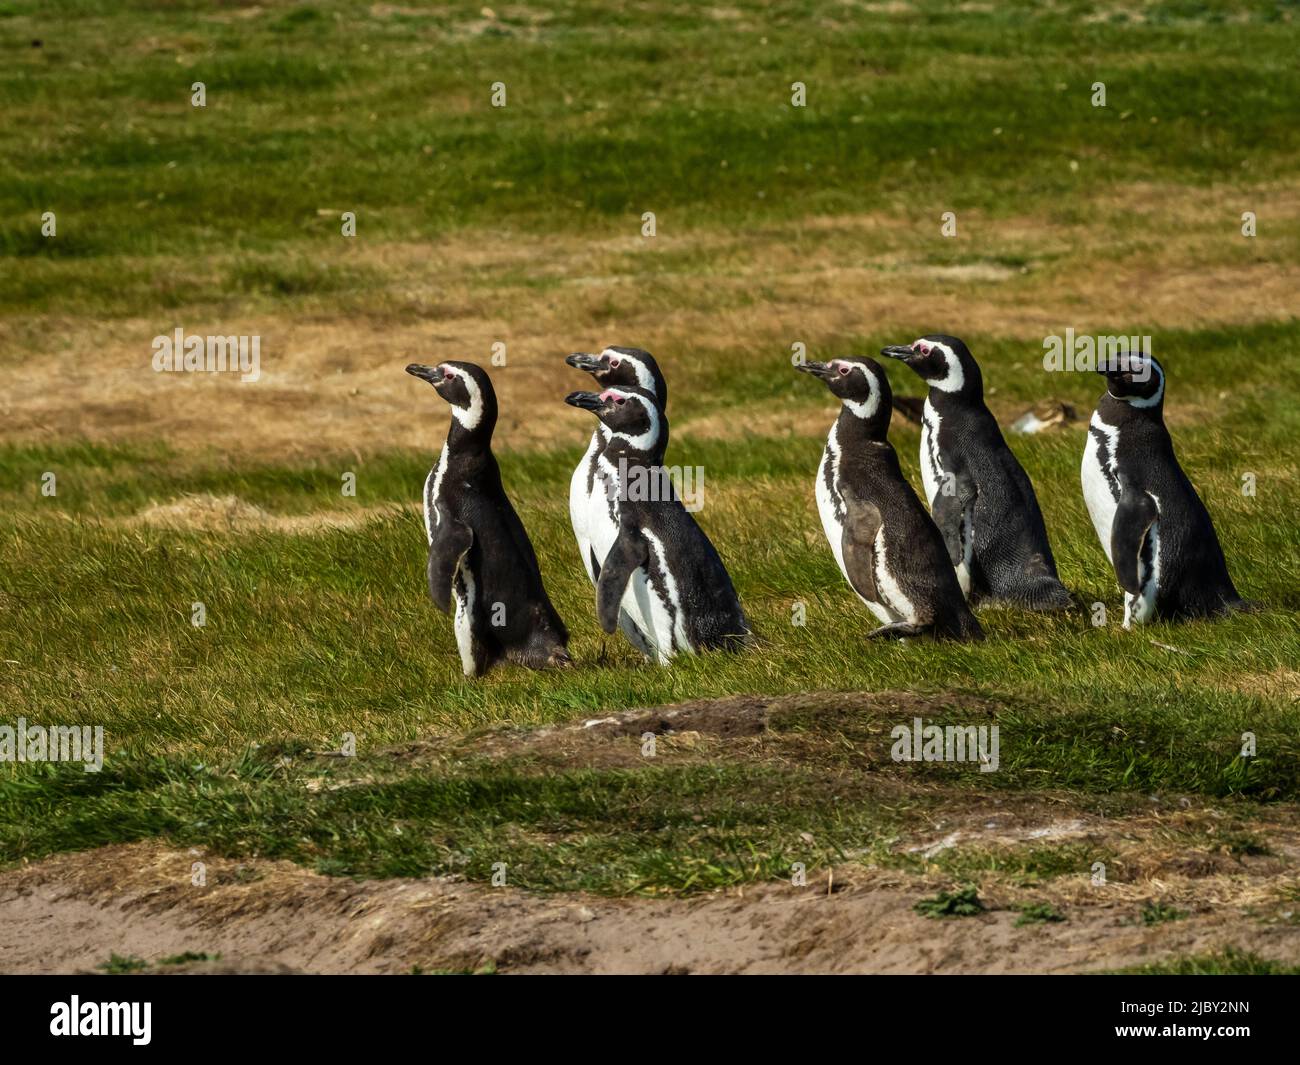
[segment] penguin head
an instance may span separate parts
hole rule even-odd
[[[1107,383],[1107,394],[1115,399],[1137,408],[1155,408],[1162,403],[1165,384],[1165,375],[1163,369],[1154,357],[1142,352],[1124,352],[1099,359],[1096,372],[1105,376]]]
[[[666,445],[667,422],[655,395],[647,390],[630,386],[607,388],[600,392],[573,392],[565,398],[566,404],[593,412],[609,431],[611,438],[623,441],[630,449],[640,452],[652,453]]]
[[[845,408],[855,416],[868,422],[878,439],[883,439],[889,423],[892,409],[892,392],[886,375],[880,364],[868,357],[837,358],[825,363],[806,362],[795,365],[797,369],[822,379],[833,394],[841,400]]]
[[[908,345],[884,347],[880,354],[904,362],[928,383],[931,388],[950,393],[966,392],[982,397],[982,380],[978,366],[964,342],[952,335],[931,334],[920,338]]]
[[[495,421],[497,411],[494,390],[488,375],[482,368],[472,363],[459,361],[447,361],[431,367],[419,364],[408,365],[405,372],[430,383],[441,397],[451,405],[453,416],[463,429],[471,432],[485,428],[491,428]]]
[[[655,397],[660,409],[666,408],[667,398],[666,383],[652,355],[643,349],[626,347],[607,347],[600,354],[574,353],[566,358],[566,364],[590,373],[602,388],[631,386],[645,390]]]

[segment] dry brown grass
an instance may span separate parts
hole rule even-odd
[[[958,240],[938,245],[937,224],[887,211],[730,231],[664,229],[652,244],[634,236],[581,237],[488,233],[356,248],[346,258],[385,279],[379,311],[346,315],[317,302],[242,313],[194,307],[156,319],[95,320],[73,316],[13,320],[0,327],[0,343],[11,352],[0,373],[5,440],[164,438],[180,450],[220,448],[231,455],[296,457],[321,448],[362,453],[394,447],[427,447],[441,436],[442,416],[424,388],[401,373],[405,362],[456,358],[487,362],[495,340],[508,344],[508,367],[495,373],[502,409],[500,445],[522,447],[582,437],[586,422],[558,402],[580,380],[561,365],[564,354],[609,343],[634,343],[656,352],[674,379],[687,385],[703,360],[785,359],[794,338],[816,345],[881,331],[905,337],[937,329],[1025,338],[1027,354],[1038,354],[1042,336],[1071,325],[1078,331],[1247,324],[1290,316],[1300,287],[1300,263],[1282,260],[1264,242],[1232,241],[1242,208],[1256,210],[1270,232],[1288,233],[1300,219],[1300,191],[1281,187],[1200,190],[1133,184],[1099,194],[1086,222],[1068,223],[1050,217],[962,218]],[[262,379],[245,385],[234,376],[157,374],[150,369],[151,338],[180,324],[190,333],[261,334]],[[1115,246],[1114,234],[1140,214],[1146,243]],[[937,264],[928,257],[956,251],[973,260]],[[1028,260],[1023,270],[1000,263],[1007,255]],[[213,273],[212,263],[166,267]]]

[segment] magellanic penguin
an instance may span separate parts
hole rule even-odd
[[[476,678],[503,658],[534,669],[570,664],[566,628],[546,595],[533,546],[502,485],[499,469],[490,446],[498,412],[494,389],[486,372],[472,363],[448,361],[432,367],[414,363],[405,372],[428,382],[451,407],[452,421],[439,461],[425,480],[424,516],[428,542],[428,585],[431,598],[440,611],[454,613],[454,626],[464,674]]]
[[[967,640],[983,639],[982,629],[968,607],[941,534],[902,473],[895,450],[886,438],[892,412],[892,392],[882,367],[870,358],[838,358],[828,363],[803,362],[795,368],[822,379],[843,406],[829,434],[817,476],[815,493],[825,533],[840,569],[856,593],[883,624],[870,637],[904,637],[925,634]]]
[[[574,392],[565,399],[568,404],[595,413],[610,434],[602,455],[616,467],[628,471],[620,488],[618,536],[601,563],[596,592],[598,619],[607,634],[616,631],[621,611],[628,614],[648,644],[650,657],[663,665],[680,652],[696,653],[711,648],[738,649],[746,643],[750,630],[730,578],[715,548],[679,499],[662,461],[668,438],[668,421],[651,392],[631,386],[594,392]],[[631,491],[634,482],[644,490]]]
[[[1071,595],[1060,582],[1039,505],[1028,476],[1007,445],[993,416],[984,403],[981,371],[964,343],[953,336],[928,335],[908,345],[883,348],[882,355],[904,362],[930,385],[923,410],[920,456],[923,483],[933,518],[943,536],[963,590],[974,604],[984,600],[1035,610],[1059,610],[1071,607]]]
[[[1126,353],[1110,358],[1096,371],[1106,376],[1107,388],[1091,419],[1080,473],[1085,501],[1100,542],[1125,594],[1124,627],[1153,620],[1217,615],[1248,606],[1237,593],[1227,569],[1225,557],[1208,512],[1180,466],[1163,419],[1165,373],[1156,359],[1144,353]]]
[[[587,449],[571,478],[569,500],[571,521],[584,568],[593,585],[598,581],[601,563],[618,536],[618,469],[602,457],[610,434],[598,420]],[[654,358],[644,349],[624,347],[607,347],[600,354],[576,353],[567,356],[567,364],[589,373],[601,388],[625,386],[638,387],[652,394],[661,412],[667,409],[667,386]],[[638,650],[652,656],[652,648],[625,611],[620,617],[620,628]]]

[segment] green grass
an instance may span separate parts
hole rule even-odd
[[[920,900],[914,906],[915,911],[925,917],[938,918],[975,916],[987,909],[978,896],[977,890],[973,885],[951,892],[943,892],[933,897]]]
[[[1021,912],[1015,923],[1016,927],[1062,922],[1066,920],[1065,916],[1049,904],[1041,903],[1023,906]]]
[[[157,964],[162,966],[181,965],[197,962],[217,961],[222,957],[220,953],[186,951],[178,954],[167,956],[159,960]]]
[[[116,975],[145,972],[153,966],[147,961],[135,956],[123,956],[113,953],[107,962],[99,964],[95,968],[107,974]],[[153,964],[159,966],[176,966],[196,962],[215,961],[220,959],[221,955],[204,952],[185,951],[181,953],[164,957]]]
[[[1142,924],[1149,926],[1184,919],[1188,916],[1187,912],[1159,902],[1147,902],[1143,907],[1140,915]]]
[[[1292,306],[1260,306],[1228,323],[1206,318],[1189,294],[1184,326],[1117,320],[1101,331],[1150,332],[1170,374],[1168,406],[1180,458],[1214,515],[1238,589],[1264,609],[1222,620],[1120,631],[1121,598],[1080,499],[1080,428],[1010,441],[1036,485],[1063,578],[1082,608],[1059,618],[986,610],[984,645],[866,644],[872,620],[844,583],[820,532],[811,485],[834,404],[787,363],[791,337],[807,336],[809,358],[876,349],[939,325],[918,320],[905,336],[847,312],[812,330],[777,272],[816,252],[865,269],[884,292],[915,266],[1006,268],[999,282],[934,282],[934,298],[1041,297],[1044,285],[1069,286],[1135,261],[1178,270],[1288,269],[1300,252],[1300,223],[1283,209],[1250,244],[1235,238],[1238,211],[1297,170],[1300,31],[1287,4],[1149,3],[1138,19],[1077,1],[958,11],[930,1],[880,13],[802,0],[737,5],[738,17],[680,6],[562,3],[483,16],[480,5],[228,5],[2,0],[0,13],[0,373],[59,367],[93,381],[100,334],[151,336],[182,321],[411,325],[437,338],[466,320],[486,338],[503,321],[522,334],[542,306],[572,314],[574,335],[616,333],[638,312],[722,324],[711,336],[661,354],[672,378],[673,461],[705,468],[704,527],[720,549],[762,641],[752,652],[649,666],[600,633],[569,530],[565,491],[588,426],[540,447],[500,451],[504,478],[537,548],[549,592],[571,629],[576,669],[547,675],[506,667],[473,684],[462,679],[450,625],[424,597],[424,534],[414,505],[443,429],[439,410],[419,451],[406,444],[354,449],[332,437],[310,460],[240,448],[240,423],[216,424],[201,448],[155,434],[50,434],[38,418],[0,436],[0,721],[104,724],[106,770],[0,764],[0,862],[150,837],[295,860],[341,876],[487,875],[505,860],[512,884],[547,890],[686,893],[790,876],[790,865],[860,861],[939,871],[957,881],[1083,875],[1100,856],[1074,845],[962,848],[926,861],[893,846],[944,804],[1057,792],[1094,809],[1180,795],[1234,805],[1244,827],[1216,844],[1242,860],[1270,853],[1248,811],[1299,800],[1300,514],[1300,323]],[[765,738],[784,758],[717,752],[678,764],[538,766],[526,758],[406,764],[384,750],[437,734],[538,726],[690,698],[811,691],[926,691],[943,723],[971,723],[951,700],[978,695],[1002,733],[999,772],[889,762],[889,713],[786,714]],[[1064,329],[1065,321],[965,331],[1004,419],[1049,393],[1090,412],[1098,387],[1088,374],[1044,376],[1037,332]],[[162,530],[130,523],[142,509],[189,495],[235,496],[277,518],[386,513],[356,527],[315,532]],[[650,209],[663,239],[610,261],[586,302],[544,252],[548,242],[631,240]],[[1163,229],[1131,206],[1142,183],[1154,202],[1217,192],[1222,215]],[[538,253],[465,261],[462,293],[430,285],[429,264],[450,241]],[[896,420],[892,434],[906,473],[918,484],[916,428]],[[752,284],[739,270],[756,247],[792,254]],[[304,752],[335,749],[351,732],[361,756],[334,768]],[[962,240],[937,239],[941,211],[959,213]],[[871,229],[818,227],[835,216],[870,216]],[[919,382],[890,367],[896,392],[919,395]],[[357,239],[339,236],[340,211],[358,213]],[[727,437],[697,431],[709,419],[745,430]],[[38,235],[44,210],[57,211],[58,237]],[[189,107],[193,81],[207,83],[208,108]],[[808,108],[789,106],[794,80],[808,84]],[[507,82],[509,106],[488,105],[494,80]],[[1094,80],[1107,82],[1108,107],[1090,106]],[[357,497],[340,495],[342,472],[357,473]],[[57,475],[57,496],[39,494],[44,473]],[[761,417],[788,411],[791,431]],[[1080,319],[1102,313],[1078,295]],[[1111,623],[1089,623],[1099,601]]]
[[[1224,951],[1182,958],[1119,970],[1117,974],[1148,975],[1300,975],[1300,966],[1290,965],[1264,958],[1252,952],[1229,948]]]
[[[107,961],[96,966],[96,968],[107,974],[116,975],[133,973],[145,971],[149,968],[149,963],[135,956],[123,956],[113,953]]]
[[[1014,4],[960,13],[935,0],[871,16],[806,0],[740,5],[738,19],[715,19],[705,8],[565,2],[483,18],[474,2],[389,12],[340,0],[227,14],[189,5],[15,2],[7,6],[0,78],[5,137],[0,140],[0,254],[24,268],[0,271],[0,307],[57,313],[70,305],[114,315],[231,299],[231,288],[282,297],[340,295],[362,308],[352,242],[339,239],[339,212],[358,213],[358,243],[508,226],[542,232],[636,232],[643,211],[655,211],[666,235],[708,222],[735,228],[882,206],[935,228],[942,210],[1000,216],[1042,209],[1064,220],[1100,188],[1131,178],[1191,185],[1295,171],[1300,141],[1293,114],[1300,76],[1290,59],[1300,33],[1281,2],[1146,5],[1141,27],[1125,16],[1085,20],[1093,5]],[[216,284],[209,264],[214,253],[233,259],[233,276]],[[40,236],[40,215],[50,209],[59,216],[58,237]],[[189,104],[196,80],[208,86],[205,109]],[[491,107],[491,85],[507,84],[507,106]],[[790,105],[795,81],[807,85],[807,107]],[[1095,81],[1107,84],[1107,107],[1090,103]]]

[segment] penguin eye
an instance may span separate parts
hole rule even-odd
[[[626,399],[622,397],[616,397],[615,400],[616,405],[622,405],[626,403]]]
[[[928,355],[930,352],[930,346],[924,342],[918,342],[914,346],[914,350],[918,350],[921,355]]]
[[[449,371],[444,373],[444,381],[449,381],[453,380],[454,376],[452,372]]]
[[[618,368],[620,365],[620,359],[612,359],[609,364],[611,368]]]
[[[841,365],[838,370],[839,374],[842,376],[847,376],[850,371],[850,367],[845,365]]]

